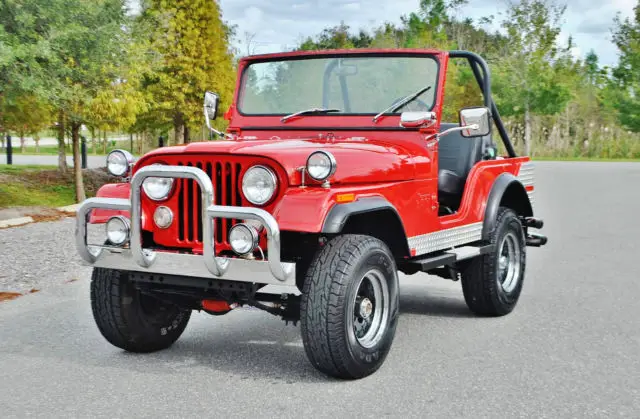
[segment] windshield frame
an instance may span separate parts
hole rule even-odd
[[[291,114],[287,112],[277,113],[245,113],[242,109],[242,102],[244,90],[246,73],[252,64],[262,63],[326,59],[345,58],[361,58],[374,57],[382,59],[389,57],[407,57],[433,60],[435,64],[435,72],[436,76],[432,84],[434,92],[432,101],[430,105],[430,111],[434,112],[440,101],[438,96],[441,94],[439,87],[441,83],[441,68],[442,64],[439,55],[433,51],[403,51],[393,50],[381,52],[361,50],[350,50],[345,52],[327,53],[320,53],[309,51],[305,54],[285,55],[276,54],[271,56],[256,58],[249,57],[245,58],[246,62],[242,69],[237,86],[237,91],[235,99],[236,104],[235,111],[240,115],[244,117],[281,117]],[[320,114],[312,115],[305,115],[305,118],[348,117],[372,117],[378,114],[382,109],[375,112],[358,113],[354,112],[348,112],[333,113],[329,115]],[[391,113],[385,113],[384,116],[394,116],[399,117],[402,112],[402,107],[398,111]],[[325,73],[320,83],[325,84],[328,74],[325,69]],[[410,95],[414,92],[407,92],[406,95]]]

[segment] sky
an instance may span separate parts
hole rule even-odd
[[[324,28],[337,25],[342,21],[354,30],[372,28],[384,22],[399,22],[402,15],[406,15],[418,9],[419,0],[219,0],[222,9],[223,19],[229,23],[237,26],[237,36],[236,45],[241,54],[275,52],[294,48],[302,39],[317,34]],[[567,9],[562,27],[561,42],[565,42],[571,35],[576,46],[572,52],[577,58],[583,58],[592,48],[599,55],[601,65],[614,65],[617,61],[617,50],[611,42],[611,30],[616,13],[620,13],[623,18],[632,16],[636,0],[564,0]],[[495,16],[494,30],[499,29],[499,22],[509,0],[470,0],[468,5],[462,8],[457,15],[460,19],[469,17],[475,20],[482,17],[491,15]],[[251,34],[252,41],[247,48],[247,34]]]

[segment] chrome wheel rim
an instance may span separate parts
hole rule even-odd
[[[498,255],[498,280],[503,290],[508,293],[512,292],[517,287],[520,277],[521,251],[517,237],[513,232],[509,232],[505,236],[502,241]]]
[[[389,313],[389,290],[387,282],[382,272],[377,269],[372,269],[363,275],[357,285],[357,290],[352,302],[353,311],[348,314],[348,327],[353,333],[358,343],[365,348],[370,348],[376,345],[385,335]]]

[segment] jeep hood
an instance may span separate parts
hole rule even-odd
[[[301,184],[301,175],[298,168],[305,165],[309,155],[315,151],[322,150],[332,153],[337,160],[337,169],[331,180],[331,184],[354,183],[370,183],[408,180],[414,178],[417,164],[426,159],[424,157],[416,156],[404,147],[386,141],[347,138],[339,140],[335,139],[329,140],[307,139],[219,141],[193,143],[188,145],[162,148],[154,150],[140,159],[139,163],[144,165],[146,159],[163,155],[189,154],[194,155],[212,154],[221,155],[227,154],[266,157],[277,163],[286,171],[290,185],[295,186]]]

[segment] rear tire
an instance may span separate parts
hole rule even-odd
[[[502,316],[511,312],[515,307],[521,293],[524,279],[526,260],[526,245],[524,231],[520,220],[514,211],[508,208],[500,207],[494,228],[490,234],[490,241],[495,249],[489,254],[473,259],[462,273],[462,287],[465,300],[469,309],[477,315],[486,316]]]
[[[91,303],[94,318],[98,328],[107,341],[113,345],[127,351],[143,353],[161,350],[170,347],[180,336],[186,327],[192,311],[179,308],[172,304],[158,300],[148,295],[140,293],[129,279],[127,272],[101,268],[94,268],[92,276],[91,289]]]
[[[388,247],[380,240],[365,235],[344,235],[333,239],[320,250],[309,267],[303,289],[301,304],[301,331],[305,350],[310,361],[316,368],[327,375],[347,379],[362,378],[375,372],[383,363],[391,347],[395,333],[399,314],[399,302],[398,279],[395,262]]]

